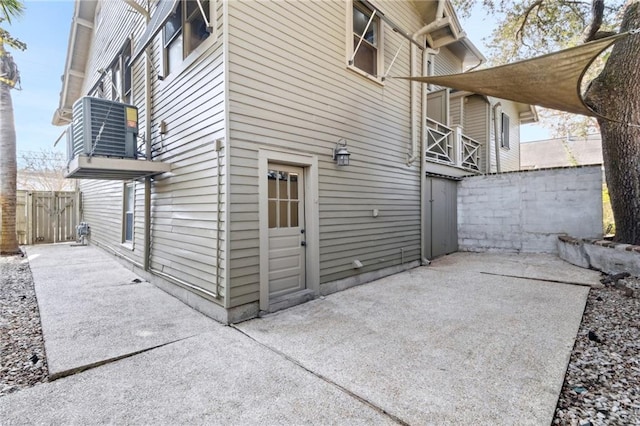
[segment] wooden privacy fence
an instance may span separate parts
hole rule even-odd
[[[80,214],[80,192],[74,192],[17,191],[17,212],[16,217],[17,231],[19,244],[24,245],[47,243],[53,243],[69,241],[76,241],[76,228]]]

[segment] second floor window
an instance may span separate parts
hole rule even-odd
[[[357,68],[375,77],[378,71],[378,61],[380,38],[380,25],[378,17],[375,16],[371,19],[373,12],[363,4],[354,0],[353,7],[353,50],[355,54],[353,57],[353,65]]]
[[[101,98],[129,104],[133,103],[132,88],[132,71],[130,62],[131,58],[131,42],[129,39],[108,68],[101,70],[102,76],[89,95]]]
[[[164,61],[164,73],[167,75],[176,70],[185,58],[199,46],[209,37],[209,33],[207,29],[207,22],[210,22],[210,9],[211,5],[209,0],[182,0],[178,4],[176,9],[170,17],[165,25],[163,33]]]
[[[509,149],[510,147],[510,120],[508,115],[502,112],[501,117],[501,124],[502,122],[501,129],[501,147]]]

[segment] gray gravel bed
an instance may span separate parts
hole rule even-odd
[[[0,257],[0,397],[46,381],[48,374],[38,306],[34,289],[31,271],[27,260],[20,256]]]
[[[627,278],[600,289],[592,289],[589,294],[587,304],[555,413],[553,424],[568,425],[640,425],[640,278]],[[27,261],[20,256],[0,257],[0,397],[47,381],[48,374],[38,308],[31,272]]]
[[[556,410],[553,424],[570,425],[640,425],[640,279],[631,277],[607,285],[601,289],[591,289],[579,331]]]

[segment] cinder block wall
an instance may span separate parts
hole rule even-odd
[[[564,234],[579,238],[596,238],[602,236],[602,173],[600,165],[517,172],[469,177],[458,183],[458,235],[459,251],[541,252],[557,253],[557,235]]]

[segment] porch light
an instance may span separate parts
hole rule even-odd
[[[349,166],[349,158],[350,154],[347,148],[347,141],[344,139],[340,139],[337,143],[333,151],[333,158],[338,166]]]

